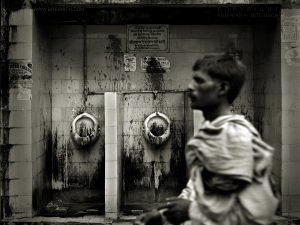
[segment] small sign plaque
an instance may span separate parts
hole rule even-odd
[[[165,71],[169,71],[171,66],[170,63],[170,61],[165,57],[160,57],[146,56],[141,58],[141,70],[144,72],[146,72],[148,67],[151,66],[155,66],[153,67],[159,68]]]
[[[300,66],[300,43],[284,43],[284,57],[286,60],[288,65],[291,66]]]
[[[12,88],[21,86],[24,88],[31,88],[33,83],[32,76],[32,64],[31,62],[19,61],[12,61],[10,62],[9,63],[9,75],[10,87]]]
[[[127,25],[127,50],[133,52],[168,52],[169,50],[169,27],[168,25],[160,24],[135,24],[131,25]]]
[[[132,72],[136,71],[136,58],[134,54],[124,54],[124,70],[127,72]]]
[[[281,41],[284,42],[292,42],[299,41],[300,33],[300,17],[290,17],[284,16],[282,17],[281,30]]]

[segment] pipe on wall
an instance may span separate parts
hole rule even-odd
[[[154,91],[144,91],[139,90],[135,91],[122,91],[117,93],[124,94],[131,94],[148,93],[152,93],[156,95],[156,94],[161,93],[185,93],[189,91],[187,90],[170,90]],[[89,91],[88,90],[87,95],[102,95],[106,93],[106,91]]]
[[[83,86],[84,84],[83,93],[83,101],[84,107],[86,110],[86,105],[88,93],[87,82],[87,37],[86,26],[86,22],[83,22]]]

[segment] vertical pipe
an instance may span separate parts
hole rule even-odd
[[[65,139],[65,188],[68,188],[68,143]]]
[[[84,20],[83,27],[83,83],[84,87],[83,92],[83,102],[85,110],[86,110],[86,104],[88,91],[87,88],[87,38],[86,27],[86,23]]]
[[[3,144],[4,144],[3,139],[3,133],[4,131],[2,123],[3,123],[2,112],[2,91],[2,84],[3,86],[2,78],[3,74],[1,73],[0,78],[1,83],[0,88],[0,126],[0,146]],[[1,46],[4,41],[4,36],[2,32],[4,32],[3,26],[4,18],[3,11],[4,7],[4,1],[0,1],[0,43]],[[2,196],[3,196],[2,189],[2,176],[0,176],[0,219],[4,218],[3,217]],[[1,72],[2,65],[1,64],[0,71]],[[0,150],[2,150],[1,147],[0,148]]]
[[[183,118],[184,116],[183,124],[184,122],[183,126],[184,132],[183,138],[184,138],[183,142],[184,143],[183,145],[185,150],[185,148],[186,142],[188,138],[188,136],[187,138],[188,133],[186,125],[187,121],[185,120],[187,120],[186,115],[187,117],[186,106],[187,108],[186,100],[187,94],[186,96],[186,91],[184,91],[183,94],[184,99],[183,106],[184,107],[183,114],[184,112]],[[188,177],[189,176],[187,166],[186,169],[186,177]],[[182,157],[185,157],[185,154],[183,154],[184,156]]]

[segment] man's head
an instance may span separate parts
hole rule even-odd
[[[226,54],[219,56],[205,56],[204,58],[197,60],[193,67],[193,80],[189,86],[189,96],[191,100],[191,105],[193,109],[198,109],[202,110],[208,108],[215,107],[225,100],[229,105],[233,102],[238,95],[245,81],[246,69],[245,65],[231,56]]]

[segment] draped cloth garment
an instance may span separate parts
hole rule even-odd
[[[183,190],[180,196],[192,200],[189,210],[190,217],[193,224],[206,225],[235,225],[258,224],[266,225],[271,223],[278,205],[278,201],[272,190],[270,179],[272,166],[273,148],[261,140],[260,135],[250,122],[240,115],[228,115],[219,117],[211,122],[206,121],[193,138],[187,143],[186,152],[186,157],[187,163],[190,173],[190,178],[186,189]],[[244,182],[246,185],[241,189],[236,190],[232,180]],[[213,176],[208,179],[204,177],[203,171],[209,171]],[[207,191],[205,183],[209,183],[209,186],[214,187],[213,191]]]

